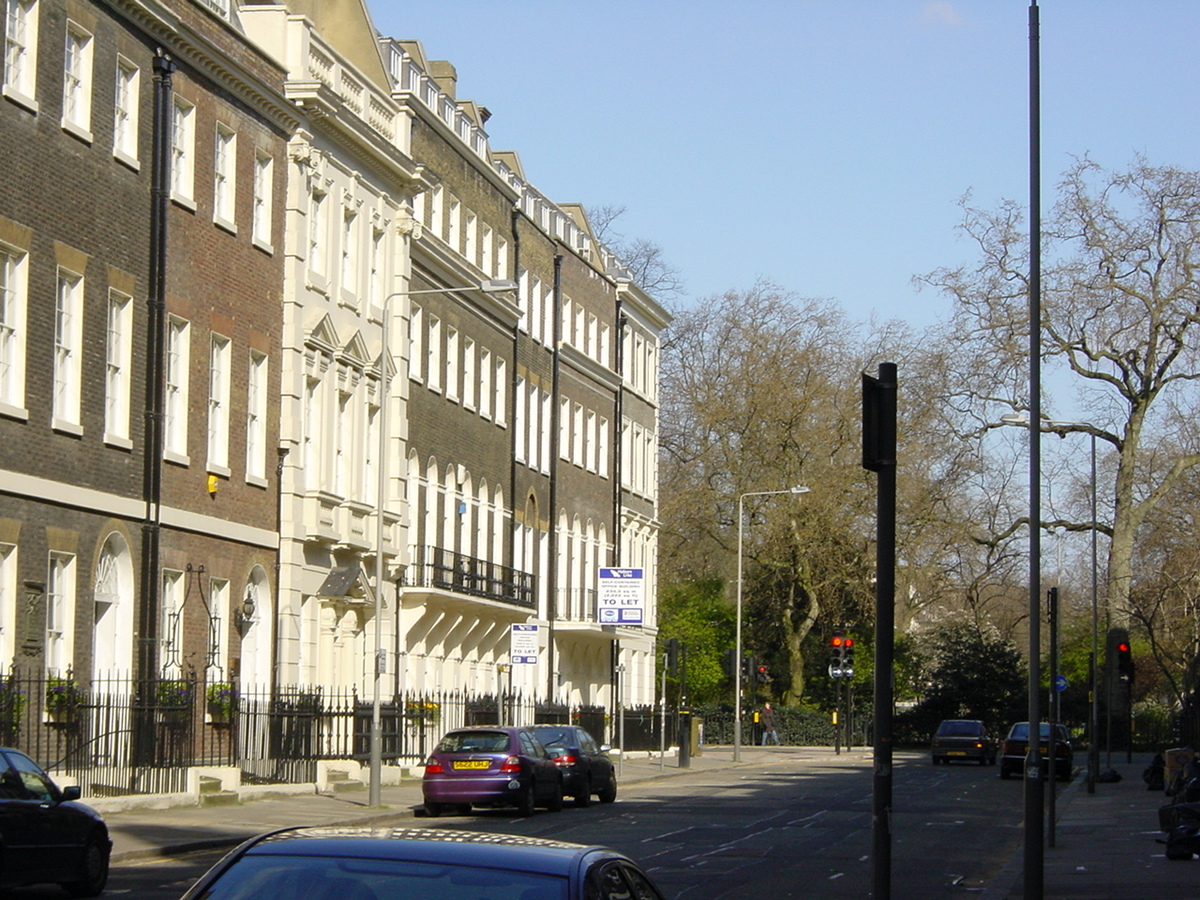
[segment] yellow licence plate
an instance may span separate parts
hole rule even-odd
[[[466,761],[453,761],[452,768],[456,770],[478,770],[490,768],[491,760],[468,760]]]

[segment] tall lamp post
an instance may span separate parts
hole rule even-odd
[[[392,357],[390,339],[391,301],[397,298],[426,294],[451,294],[477,291],[489,294],[510,292],[517,289],[517,282],[509,280],[488,280],[474,285],[395,292],[388,295],[382,300],[381,346],[381,377],[377,477],[377,490],[374,617],[375,622],[373,698],[369,750],[369,806],[376,807],[381,805],[382,743],[381,707],[382,701],[382,682],[386,669],[386,659],[383,643],[384,513],[387,497],[388,408],[391,380],[389,370]]]
[[[1099,726],[1098,641],[1099,622],[1098,611],[1098,538],[1097,463],[1096,427],[1091,423],[1079,421],[1063,421],[1043,419],[1040,430],[1054,432],[1064,437],[1068,426],[1086,430],[1090,440],[1090,512],[1092,524],[1091,533],[1091,655],[1089,721],[1088,727],[1089,743],[1088,756],[1087,789],[1089,794],[1094,793],[1099,769],[1099,757],[1098,730]],[[1001,423],[1025,427],[1029,426],[1029,417],[1023,413],[1012,413],[1001,416]],[[1058,673],[1051,673],[1054,678]]]
[[[744,527],[744,501],[746,497],[792,494],[797,495],[809,492],[810,487],[798,485],[786,490],[750,492],[739,495],[738,504],[737,580],[735,652],[734,666],[735,702],[734,740],[733,761],[738,762],[741,758],[742,732],[742,705],[741,701],[743,592],[743,549]]]

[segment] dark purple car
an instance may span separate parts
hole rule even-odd
[[[253,838],[229,853],[187,891],[182,900],[253,900],[299,898],[306,900],[389,900],[393,898],[433,898],[437,900],[524,900],[662,900],[662,895],[639,866],[627,856],[607,848],[523,836],[418,828],[363,828],[330,826],[286,829]]]
[[[531,815],[537,805],[554,812],[561,810],[565,801],[562,773],[531,729],[522,727],[482,726],[456,729],[444,736],[426,762],[423,783],[424,806],[428,816],[436,816],[451,809],[466,815],[473,806],[516,807],[521,816]]]

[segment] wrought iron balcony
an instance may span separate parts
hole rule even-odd
[[[532,609],[536,607],[535,575],[512,568],[440,548],[422,545],[417,547],[413,565],[405,569],[403,585],[409,587],[438,589]]]

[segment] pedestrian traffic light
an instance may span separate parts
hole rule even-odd
[[[1135,668],[1132,658],[1130,644],[1126,641],[1118,642],[1117,649],[1117,661],[1118,675],[1121,682],[1130,683],[1133,681]]]
[[[767,683],[770,681],[769,666],[760,664],[756,668],[756,679],[758,683]]]

